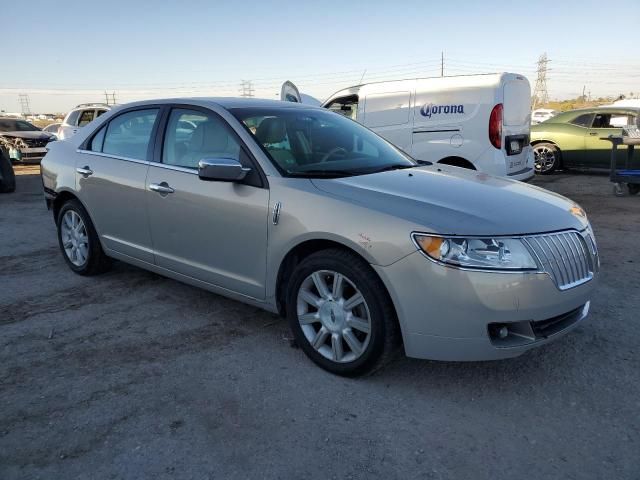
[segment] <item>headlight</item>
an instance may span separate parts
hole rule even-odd
[[[413,234],[413,238],[417,246],[430,258],[438,262],[459,267],[477,269],[504,270],[537,270],[538,266],[527,248],[519,238],[476,238],[444,237],[432,235]]]

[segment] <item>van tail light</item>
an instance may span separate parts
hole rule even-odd
[[[502,136],[503,114],[503,104],[496,104],[491,112],[489,122],[489,138],[492,145],[497,149],[501,149],[502,145]]]

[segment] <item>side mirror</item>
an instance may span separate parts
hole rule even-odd
[[[199,161],[198,168],[199,179],[211,181],[216,181],[237,182],[243,180],[252,169],[241,166],[241,163],[234,159],[226,158],[206,158]]]

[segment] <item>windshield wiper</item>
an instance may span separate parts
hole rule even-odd
[[[309,169],[311,170],[292,171],[288,171],[286,175],[293,177],[316,177],[321,178],[328,177],[326,178],[345,177],[350,176],[357,175],[357,173],[351,171],[345,170],[337,170],[315,169]]]
[[[367,171],[368,174],[377,173],[388,171],[405,169],[409,168],[413,168],[417,166],[418,165],[396,164],[391,164],[393,165],[388,165],[375,170]]]

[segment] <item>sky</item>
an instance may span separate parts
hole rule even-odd
[[[404,0],[332,1],[236,0],[232,1],[70,0],[54,3],[49,0],[0,0],[3,65],[0,69],[0,111],[20,112],[19,94],[28,94],[31,112],[65,112],[79,103],[105,101],[104,91],[115,92],[118,104],[145,98],[197,96],[239,96],[241,80],[251,80],[256,96],[275,99],[283,80],[291,80],[304,92],[322,100],[337,90],[367,81],[438,76],[443,52],[445,75],[509,71],[527,75],[534,89],[536,78],[536,62],[545,51],[549,58],[547,84],[551,99],[573,98],[585,92],[593,97],[640,93],[640,0],[594,1],[538,1]]]

